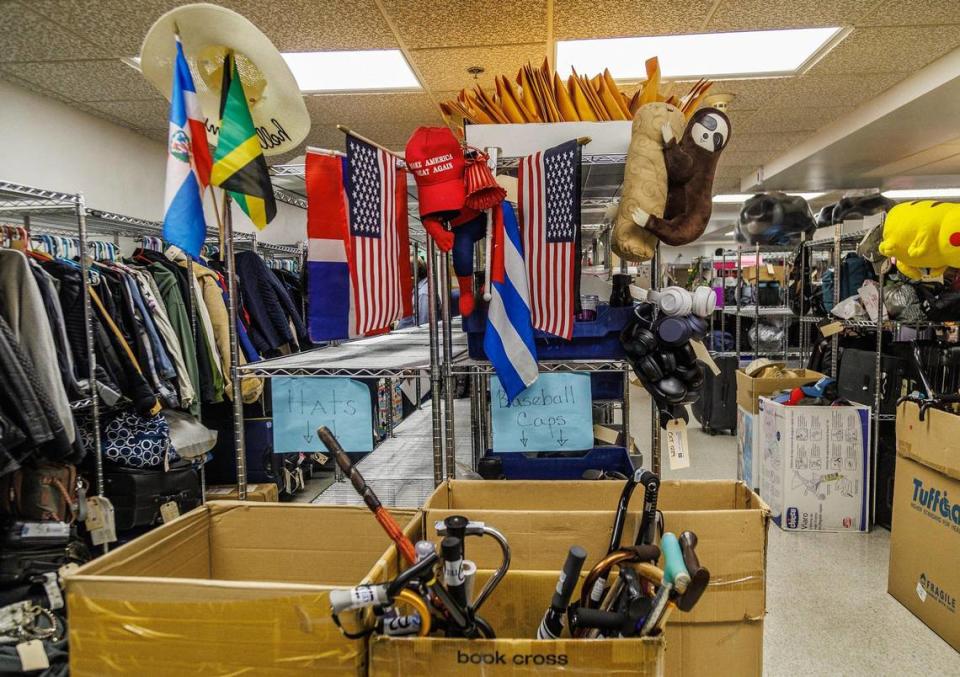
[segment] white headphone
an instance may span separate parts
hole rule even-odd
[[[709,317],[714,311],[716,307],[716,294],[712,288],[704,286],[698,286],[692,293],[679,286],[672,286],[659,290],[647,290],[647,300],[658,304],[661,310],[665,315],[678,317],[693,314],[703,318]]]

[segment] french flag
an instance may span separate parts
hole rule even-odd
[[[317,342],[345,339],[355,335],[355,323],[350,276],[351,239],[343,177],[345,158],[308,151],[305,162],[305,178],[308,198],[307,219],[308,249],[307,272],[308,300],[308,327],[311,340]]]
[[[206,233],[202,201],[202,191],[209,185],[212,161],[207,143],[205,127],[194,84],[178,34],[176,40],[176,55],[173,72],[168,140],[168,152],[165,187],[163,239],[195,257],[199,257]]]
[[[535,382],[539,374],[531,315],[526,266],[520,230],[512,205],[506,201],[493,209],[493,243],[491,259],[491,297],[487,315],[487,325],[484,337],[484,349],[510,401]]]

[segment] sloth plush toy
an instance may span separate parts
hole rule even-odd
[[[730,138],[730,121],[725,114],[715,108],[704,108],[697,111],[689,121],[678,144],[672,126],[664,124],[662,128],[664,143],[664,157],[668,180],[668,195],[662,218],[639,207],[633,209],[631,215],[633,221],[667,245],[676,246],[691,243],[703,234],[712,212],[712,184],[719,159]]]

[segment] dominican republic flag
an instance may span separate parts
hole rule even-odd
[[[492,297],[489,304],[484,342],[484,348],[510,401],[537,380],[539,374],[531,316],[524,252],[518,224],[512,206],[505,201],[493,210],[494,224],[493,231],[495,244],[492,249],[491,266]]]
[[[163,239],[193,256],[198,258],[206,233],[206,227],[202,204],[202,193],[210,183],[211,158],[206,138],[206,132],[192,77],[183,50],[179,35],[176,39],[176,58],[174,62],[168,140],[168,153],[165,188]]]
[[[351,262],[350,270],[355,318],[355,334],[361,336],[382,333],[394,322],[411,313],[412,278],[410,269],[406,189],[407,172],[398,168],[394,156],[348,134],[346,138],[347,151],[345,184],[349,213]]]
[[[305,179],[308,198],[307,217],[308,250],[307,273],[308,299],[308,325],[311,341],[320,342],[350,338],[353,317],[351,305],[352,298],[350,278],[351,242],[345,194],[343,188],[344,160],[335,156],[307,151],[305,163]]]
[[[580,177],[581,151],[576,139],[521,159],[518,172],[518,184],[523,250],[526,257],[531,310],[534,328],[568,340],[572,339],[574,315],[579,306],[580,274]]]

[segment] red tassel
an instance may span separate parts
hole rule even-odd
[[[494,176],[487,163],[486,155],[479,154],[475,160],[468,164],[465,175],[465,180],[467,196],[465,201],[465,205],[478,211],[484,211],[500,204],[506,198],[506,191],[496,181]]]

